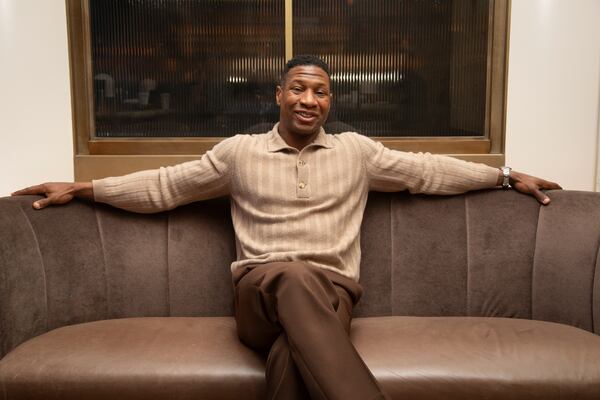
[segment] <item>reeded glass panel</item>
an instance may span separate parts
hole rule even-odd
[[[353,130],[374,136],[482,136],[486,134],[486,93],[490,0],[295,0],[294,5],[294,54],[317,54],[329,63],[332,70],[334,103],[328,126],[329,131]]]
[[[274,102],[275,85],[284,64],[284,0],[90,0],[91,29],[94,93],[95,133],[97,137],[229,136],[261,123],[274,122],[278,119],[278,110]]]

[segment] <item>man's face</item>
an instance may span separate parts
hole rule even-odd
[[[318,132],[321,126],[325,123],[330,109],[331,97],[329,78],[326,72],[317,66],[308,65],[294,67],[289,70],[282,86],[277,86],[276,95],[277,103],[280,107],[280,133],[287,135],[309,136]]]

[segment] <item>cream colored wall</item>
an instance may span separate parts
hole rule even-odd
[[[566,189],[594,190],[597,177],[596,172],[599,128],[600,72],[600,0],[512,0],[512,7],[508,89],[506,156],[507,164],[539,176],[558,181]]]
[[[591,190],[594,186],[596,176],[600,103],[600,24],[595,23],[600,15],[600,0],[512,0],[510,61],[509,66],[507,132],[506,148],[508,164],[518,169],[559,181],[565,188]],[[64,0],[0,0],[0,127],[0,171],[0,197],[17,188],[46,180],[73,180],[71,119],[65,8]]]
[[[0,0],[0,192],[0,196],[7,195],[16,189],[47,180],[73,180],[73,150],[66,26],[65,0]]]

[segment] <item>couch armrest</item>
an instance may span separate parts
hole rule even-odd
[[[552,202],[549,206],[540,208],[532,276],[532,318],[569,324],[600,334],[600,193],[569,191],[555,191],[550,194]]]
[[[93,239],[97,234],[97,223],[93,205],[80,201],[75,201],[65,206],[53,207],[40,211],[32,209],[31,204],[39,195],[0,198],[0,357],[25,340],[57,327],[85,321],[101,319],[106,315],[105,284],[102,276],[103,270],[101,244]]]
[[[31,337],[46,331],[47,327],[47,319],[46,296],[42,261],[35,233],[22,207],[24,199],[8,198],[2,198],[0,203],[0,357],[2,357],[15,346]],[[33,196],[26,196],[27,201],[32,201]]]

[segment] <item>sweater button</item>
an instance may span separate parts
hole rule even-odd
[[[306,186],[307,185],[303,182],[300,182],[298,186],[300,189],[304,189]]]

